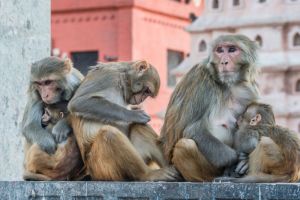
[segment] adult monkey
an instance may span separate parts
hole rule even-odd
[[[164,123],[161,133],[161,140],[165,156],[171,164],[175,165],[185,179],[189,181],[210,181],[222,174],[224,168],[229,166],[237,162],[237,153],[231,148],[233,141],[232,134],[235,128],[235,123],[237,118],[245,109],[247,105],[257,99],[258,94],[255,80],[256,70],[255,64],[257,46],[245,36],[241,35],[227,35],[218,37],[213,43],[209,57],[203,63],[195,65],[185,76],[177,86],[172,95],[167,109]]]
[[[103,63],[96,66],[90,71],[82,83],[69,103],[69,109],[72,115],[72,125],[81,153],[84,162],[87,168],[87,173],[91,176],[93,180],[112,180],[116,181],[129,180],[174,180],[176,173],[172,168],[168,168],[156,170],[152,170],[147,164],[153,161],[162,166],[166,165],[162,154],[157,143],[157,136],[151,127],[145,124],[151,119],[143,110],[130,110],[127,106],[140,104],[148,97],[155,97],[158,93],[160,82],[159,76],[155,68],[145,61],[137,61],[135,62],[129,62]]]
[[[69,137],[70,129],[67,125],[65,119],[61,120],[56,126],[55,132],[50,132],[42,126],[42,117],[44,113],[45,104],[51,105],[66,101],[70,99],[83,78],[82,74],[72,67],[70,60],[64,60],[54,57],[48,57],[32,64],[31,68],[30,83],[28,93],[28,100],[23,117],[22,128],[22,132],[26,139],[25,150],[25,165],[24,179],[37,180],[65,180],[69,178],[70,174],[82,167],[79,151],[74,136]]]

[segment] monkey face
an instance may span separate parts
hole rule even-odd
[[[62,90],[59,86],[55,80],[46,79],[48,80],[36,81],[35,80],[36,87],[37,85],[37,90],[43,102],[47,104],[53,104],[58,102],[61,100]]]
[[[234,73],[236,70],[236,64],[239,59],[241,52],[241,51],[239,48],[239,47],[232,43],[225,42],[218,45],[214,50],[215,57],[217,58],[218,62],[218,69],[219,73],[225,73],[223,74],[230,73]]]
[[[241,51],[239,47],[233,43],[228,42],[224,42],[217,45],[214,49],[213,54],[215,66],[219,78],[221,82],[230,83],[228,82],[233,82],[238,79],[239,75],[239,70],[237,62],[238,63],[239,62],[241,55]]]
[[[242,35],[224,35],[219,37],[212,43],[212,51],[210,54],[208,68],[209,66],[211,74],[217,82],[221,83],[230,84],[234,84],[239,81],[242,80],[250,81],[254,79],[256,70],[255,63],[257,55],[256,51],[257,49],[257,45],[247,37]]]
[[[51,115],[49,111],[49,109],[45,108],[44,113],[42,116],[41,121],[42,121],[42,125],[46,125],[45,126],[49,124],[51,119]]]
[[[145,61],[138,61],[135,65],[135,71],[133,75],[131,77],[131,97],[129,97],[128,103],[134,105],[140,104],[141,103],[148,97],[155,97],[157,94],[159,89],[160,83],[159,75],[158,74],[154,67],[153,67],[148,63]]]

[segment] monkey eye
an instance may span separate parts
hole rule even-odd
[[[224,51],[222,47],[217,47],[216,52],[219,53],[223,53]]]
[[[41,83],[37,81],[32,82],[37,85],[41,85]]]
[[[237,50],[235,46],[231,46],[228,48],[228,52],[231,53],[235,52]]]
[[[46,80],[45,82],[44,80],[44,85],[50,85],[52,82],[52,80]]]
[[[151,91],[148,87],[144,92],[145,94],[150,95],[153,93]]]

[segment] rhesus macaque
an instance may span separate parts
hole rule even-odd
[[[54,57],[48,57],[32,64],[29,89],[28,94],[28,99],[23,118],[22,127],[22,132],[26,139],[25,150],[25,159],[24,166],[25,168],[23,178],[26,180],[63,180],[72,179],[83,166],[78,147],[75,138],[71,133],[70,126],[67,125],[65,119],[60,120],[54,125],[52,130],[43,127],[42,122],[45,108],[69,101],[75,91],[83,78],[82,74],[72,67],[72,63],[68,60],[64,60]]]
[[[238,161],[237,155],[236,151],[232,148],[233,142],[233,133],[235,129],[237,117],[244,111],[247,105],[257,99],[258,95],[257,86],[255,79],[257,70],[255,65],[257,45],[245,36],[241,35],[225,35],[219,37],[213,42],[209,56],[200,64],[195,65],[184,77],[177,85],[172,95],[166,112],[164,124],[161,133],[161,141],[164,153],[169,163],[175,165],[175,167],[187,181],[211,181],[216,177],[222,175],[224,168],[230,166]]]
[[[275,118],[271,106],[259,103],[251,103],[238,121],[238,129],[234,137],[234,148],[240,153],[250,154],[249,161],[244,167],[249,167],[248,175],[242,178],[232,179],[230,180],[234,182],[297,182],[300,178],[300,140],[297,134],[287,129],[275,125]]]
[[[53,135],[56,142],[59,143],[65,141],[72,131],[67,119],[68,113],[67,107],[68,101],[64,101],[56,104],[46,105],[45,104],[44,111],[44,115],[43,113],[41,122],[45,129],[49,131]]]
[[[160,85],[160,81],[158,73],[154,67],[145,61],[138,61],[134,62],[127,62],[103,63],[96,66],[89,72],[84,80],[69,103],[68,107],[72,117],[71,122],[87,171],[93,180],[112,180],[116,181],[131,180],[173,180],[178,177],[175,168],[165,168],[156,170],[152,170],[147,164],[157,163],[161,168],[166,164],[158,144],[158,139],[156,134],[151,127],[146,124],[151,118],[144,111],[139,109],[135,110],[127,109],[131,105],[136,105],[141,103],[148,97],[155,97],[158,93]]]

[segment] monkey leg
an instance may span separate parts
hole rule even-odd
[[[261,139],[259,143],[253,152],[250,154],[249,159],[249,174],[268,173],[270,173],[272,169],[274,169],[281,166],[282,163],[284,159],[279,147],[278,146],[271,138],[267,137],[261,137]]]
[[[284,163],[284,158],[282,153],[279,147],[271,138],[267,137],[261,137],[261,139],[254,151],[250,154],[249,159],[249,171],[248,175],[242,178],[238,178],[233,180],[233,182],[288,182],[289,178],[288,173],[283,169]]]
[[[69,137],[65,144],[59,144],[59,145],[55,153],[51,155],[42,150],[38,144],[34,144],[27,150],[26,157],[24,179],[43,180],[43,176],[45,179],[44,180],[67,180],[78,174],[83,165],[80,157],[80,153],[78,148],[74,137]],[[37,174],[36,178],[34,177],[30,178],[32,174]]]
[[[173,155],[172,162],[175,166],[177,170],[179,170],[184,179],[188,181],[211,181],[216,177],[220,175],[221,175],[221,170],[219,170],[209,163],[205,157],[199,151],[195,142],[191,139],[180,139],[176,144],[173,151]]]
[[[129,137],[131,142],[135,148],[143,158],[147,165],[153,169],[157,169],[161,167],[163,167],[167,165],[162,152],[161,148],[158,143],[158,136],[152,128],[148,125],[135,124],[131,126]]]
[[[117,181],[130,180],[139,180],[148,172],[148,168],[142,158],[139,154],[126,136],[121,132],[117,129],[111,126],[103,126],[99,131],[92,144],[90,148],[90,152],[86,156],[86,162],[88,170],[93,180],[113,180]]]

